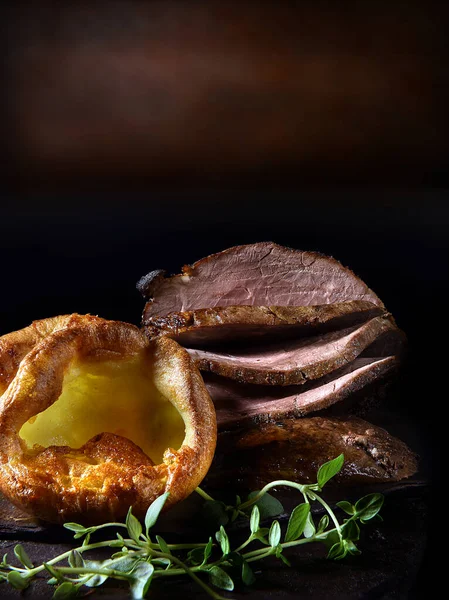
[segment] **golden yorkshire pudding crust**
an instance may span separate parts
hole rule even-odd
[[[23,329],[9,333],[0,337],[0,394],[3,394],[9,384],[15,376],[21,361],[32,349],[35,345],[41,341],[51,333],[69,324],[78,315],[62,315],[54,317],[35,321],[29,326]]]
[[[79,519],[90,524],[123,518],[131,505],[136,516],[142,517],[151,502],[164,492],[170,492],[166,508],[185,498],[198,486],[209,469],[216,447],[216,417],[213,405],[200,374],[187,353],[179,344],[168,338],[149,341],[136,326],[122,322],[105,320],[94,316],[70,315],[38,322],[23,330],[0,338],[0,349],[15,347],[11,340],[19,340],[21,348],[29,348],[15,374],[8,372],[10,383],[0,399],[0,489],[10,501],[36,517],[53,522],[61,522]],[[36,446],[30,449],[19,434],[24,424],[56,402],[63,389],[65,375],[74,362],[123,360],[139,356],[151,372],[151,377],[157,391],[174,405],[185,423],[185,437],[180,449],[166,448],[161,464],[156,464],[131,440],[115,433],[105,432],[97,434],[77,449],[62,445]],[[48,331],[48,335],[39,337],[35,331]],[[0,366],[8,363],[0,352]]]

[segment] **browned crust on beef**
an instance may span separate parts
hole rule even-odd
[[[348,301],[339,303],[308,306],[252,306],[244,305],[208,308],[182,312],[175,312],[163,317],[150,317],[142,323],[149,338],[166,335],[186,346],[208,345],[238,340],[258,340],[278,335],[284,338],[306,334],[311,331],[321,332],[359,323],[384,313],[383,309],[368,301]]]
[[[341,471],[335,478],[335,483],[367,483],[394,482],[413,476],[418,470],[417,457],[406,444],[383,429],[356,417],[333,418],[316,416],[299,419],[286,419],[273,423],[261,424],[257,427],[246,431],[224,432],[219,435],[216,456],[204,484],[205,486],[226,485],[227,481],[242,481],[253,489],[258,489],[274,479],[286,479],[301,482],[315,482],[319,466],[343,452],[345,460]]]
[[[189,353],[201,371],[211,372],[221,376],[230,378],[242,383],[248,383],[260,385],[284,385],[302,384],[308,381],[321,378],[325,375],[350,363],[378,338],[387,334],[395,334],[402,340],[401,333],[388,317],[381,316],[355,327],[311,337],[252,348],[248,350],[222,352],[194,349],[188,349]]]

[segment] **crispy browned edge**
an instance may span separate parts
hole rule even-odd
[[[308,381],[320,378],[334,370],[342,367],[351,362],[379,337],[388,334],[397,334],[399,343],[402,339],[401,332],[391,321],[388,317],[376,317],[366,323],[362,324],[356,333],[354,338],[341,353],[333,357],[318,361],[312,364],[288,370],[266,368],[263,363],[256,367],[249,367],[240,365],[236,366],[210,352],[203,356],[195,350],[188,350],[200,370],[236,380],[241,383],[248,383],[262,385],[290,385],[303,384]]]
[[[124,517],[131,505],[135,516],[142,517],[150,503],[164,492],[170,492],[165,508],[188,496],[199,484],[209,469],[216,446],[216,417],[213,405],[200,374],[185,350],[170,338],[149,342],[138,328],[133,325],[117,321],[111,321],[88,315],[71,315],[65,326],[44,337],[24,356],[15,376],[0,400],[0,489],[10,501],[36,517],[53,522],[60,522],[82,518],[84,523],[96,523]],[[27,451],[18,434],[22,425],[30,418],[56,401],[62,391],[64,372],[72,361],[87,355],[108,358],[131,356],[144,351],[151,367],[156,387],[176,406],[186,424],[186,435],[180,450],[167,449],[161,465],[155,465],[133,442],[115,434],[103,433],[91,439],[79,449],[54,446],[34,452]],[[25,334],[16,331],[16,337],[26,345]]]
[[[275,478],[291,478],[301,481],[313,481],[320,465],[342,453],[346,456],[343,467],[335,480],[340,482],[373,481],[398,481],[412,476],[418,471],[418,456],[404,442],[381,427],[354,416],[316,416],[297,419],[284,419],[279,422],[264,423],[241,430],[223,432],[219,434],[216,457],[205,481],[206,485],[214,480],[220,485],[226,476],[257,480],[257,485],[264,485]],[[279,465],[279,456],[283,456],[283,463]],[[245,459],[235,462],[239,455]]]
[[[16,374],[21,361],[32,349],[38,343],[51,333],[67,325],[73,317],[73,315],[62,315],[54,317],[33,321],[32,324],[22,329],[3,335],[0,339],[0,395],[4,392]]]
[[[174,312],[162,317],[154,316],[144,320],[142,324],[149,338],[161,335],[167,335],[174,338],[200,329],[206,332],[211,331],[219,327],[253,328],[257,327],[272,328],[285,328],[289,326],[301,327],[308,326],[318,326],[353,315],[357,315],[359,320],[366,319],[385,313],[384,309],[368,301],[355,301],[307,306],[269,306],[235,305],[224,307],[214,307],[178,312]]]

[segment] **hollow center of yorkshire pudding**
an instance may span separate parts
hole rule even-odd
[[[54,445],[79,448],[95,435],[104,432],[114,433],[129,439],[139,446],[155,464],[161,463],[164,451],[168,446],[176,450],[182,445],[185,434],[185,427],[183,419],[173,404],[159,392],[151,378],[151,370],[141,354],[130,358],[107,360],[85,360],[73,363],[65,375],[61,395],[50,407],[28,420],[21,428],[20,435],[30,449],[35,445],[46,447]]]

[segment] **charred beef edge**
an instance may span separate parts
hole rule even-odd
[[[165,270],[158,269],[152,271],[145,275],[140,278],[136,285],[137,290],[140,292],[144,299],[150,299],[154,294],[165,276],[166,272]]]
[[[199,309],[182,312],[174,312],[162,317],[143,317],[142,324],[149,338],[165,335],[173,338],[183,345],[192,347],[216,344],[227,344],[242,335],[248,335],[252,338],[274,338],[280,334],[284,339],[313,332],[324,333],[367,321],[371,318],[382,315],[387,316],[394,322],[393,315],[378,305],[365,301],[366,305],[371,304],[371,308],[362,308],[360,301],[350,301],[332,304],[312,305],[303,308],[318,309],[316,316],[311,314],[309,322],[303,315],[291,315],[287,317],[280,315],[281,309],[301,309],[301,306],[288,306],[236,305]],[[352,304],[355,309],[351,312],[330,316],[326,316],[326,310],[335,305]],[[204,336],[216,332],[217,328],[226,330],[229,338],[218,339],[213,337],[210,343]],[[251,311],[255,309],[264,312],[267,322],[260,323],[252,321]],[[239,316],[242,320],[238,321],[232,313],[234,309],[239,309]],[[320,314],[319,308],[323,308],[324,315]],[[272,324],[268,321],[272,314]],[[233,338],[232,331],[238,334]],[[243,319],[249,316],[249,322]],[[257,314],[260,320],[262,315]],[[258,330],[255,336],[256,327]]]

